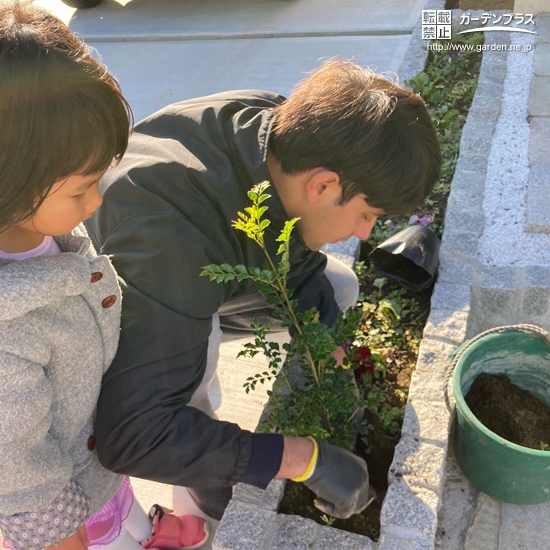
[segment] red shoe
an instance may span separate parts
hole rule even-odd
[[[145,549],[156,548],[169,550],[178,549],[192,550],[200,547],[205,544],[209,537],[209,528],[204,518],[193,515],[188,515],[176,516],[166,512],[158,505],[154,505],[150,510],[149,515],[152,520],[152,535],[141,544]]]

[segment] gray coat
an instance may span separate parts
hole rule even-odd
[[[121,293],[115,270],[106,256],[97,256],[83,226],[78,226],[71,234],[55,238],[63,253],[56,256],[43,256],[20,261],[0,260],[0,460],[0,526],[7,541],[17,549],[28,550],[55,544],[76,531],[84,521],[112,498],[123,477],[108,471],[99,464],[94,448],[93,421],[102,378],[116,352],[120,329]]]

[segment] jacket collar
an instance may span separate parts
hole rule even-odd
[[[235,114],[232,120],[232,126],[234,133],[234,145],[242,162],[252,181],[252,185],[268,180],[271,184],[268,193],[273,197],[266,203],[269,207],[268,216],[275,228],[281,229],[286,221],[290,218],[276,189],[267,166],[267,156],[269,148],[269,139],[275,118],[275,114],[272,109],[261,109],[250,107]],[[303,240],[298,228],[295,226],[291,235],[307,250],[307,246]],[[256,131],[250,131],[252,127]],[[249,187],[245,191],[250,191]]]
[[[55,240],[58,244],[63,252],[73,252],[91,259],[97,256],[97,255],[85,228],[81,222],[71,233],[55,237]]]

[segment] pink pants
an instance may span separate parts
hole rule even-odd
[[[110,544],[120,536],[122,528],[122,522],[127,519],[131,508],[134,501],[134,497],[129,478],[125,477],[113,498],[85,522],[87,535],[91,546],[101,545],[102,546]]]
[[[85,522],[87,535],[89,540],[89,547],[95,546],[117,548],[118,543],[125,539],[125,543],[121,545],[120,550],[131,550],[140,549],[139,542],[132,538],[129,539],[123,528],[123,522],[127,520],[130,512],[134,510],[132,518],[132,535],[137,536],[133,533],[139,533],[138,538],[145,540],[151,533],[151,525],[149,519],[135,500],[129,478],[125,477],[113,498]],[[4,538],[3,547],[7,550],[15,550]]]

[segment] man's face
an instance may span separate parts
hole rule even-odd
[[[347,241],[350,237],[355,236],[362,240],[366,240],[369,236],[378,217],[384,212],[368,205],[364,194],[358,194],[345,204],[339,204],[337,200],[318,208],[309,210],[302,214],[298,226],[303,239],[308,247],[312,250],[319,250],[325,244],[329,243],[334,244]]]

